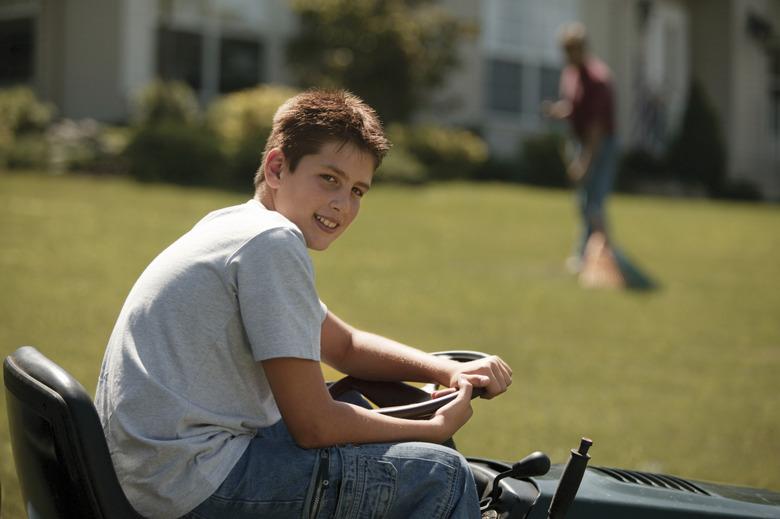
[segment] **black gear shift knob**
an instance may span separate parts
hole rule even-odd
[[[519,479],[545,475],[549,471],[551,464],[549,457],[542,452],[537,451],[530,454],[514,464],[513,465],[509,476]]]
[[[505,477],[511,477],[517,479],[527,478],[537,476],[542,476],[548,472],[551,464],[548,456],[542,452],[537,451],[530,454],[514,464],[510,469],[497,475],[492,482],[492,490],[489,499],[494,504],[501,494],[501,488],[498,483]]]

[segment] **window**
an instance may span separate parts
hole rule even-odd
[[[5,85],[28,82],[33,78],[34,39],[34,23],[32,18],[10,19],[0,20],[0,85]]]
[[[261,68],[261,46],[257,41],[232,38],[222,38],[220,45],[220,63],[219,92],[229,92],[251,87],[260,82],[261,78],[260,72]]]
[[[489,59],[488,64],[487,97],[486,102],[486,106],[491,110],[515,113],[520,113],[522,108],[522,65],[514,62],[497,59]]]
[[[159,31],[158,58],[158,73],[161,78],[167,80],[177,80],[184,81],[197,91],[201,88],[202,54],[202,35],[185,31],[162,28]]]

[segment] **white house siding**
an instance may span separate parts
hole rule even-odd
[[[91,117],[107,121],[122,121],[128,118],[134,97],[141,88],[158,75],[158,29],[163,25],[176,29],[184,29],[202,38],[201,75],[198,96],[205,103],[219,94],[220,45],[223,37],[258,42],[260,48],[258,81],[280,83],[290,82],[284,56],[285,44],[295,29],[296,20],[285,0],[206,0],[197,2],[181,0],[17,0],[0,7],[0,16],[17,16],[21,13],[35,18],[36,28],[34,75],[31,82],[41,96],[57,105],[61,116],[73,118]]]
[[[35,74],[32,83],[40,96],[56,105],[60,116],[72,118],[95,118],[99,120],[116,122],[125,120],[127,116],[129,91],[147,81],[150,44],[150,34],[139,21],[138,13],[155,0],[115,0],[111,1],[91,0],[41,0],[29,3],[36,5]]]
[[[752,183],[761,189],[768,198],[780,199],[780,164],[777,153],[777,135],[773,136],[770,63],[770,51],[747,32],[747,15],[754,13],[773,26],[775,50],[780,36],[780,13],[777,7],[777,0],[687,0],[687,6],[691,15],[691,25],[692,75],[701,82],[720,119],[727,147],[729,179],[736,181],[744,180]]]
[[[136,95],[149,81],[155,77],[158,9],[157,0],[123,0],[121,6],[121,31],[119,35],[121,48],[121,58],[118,81],[119,95],[123,101],[121,117],[125,118],[131,109],[131,105]]]
[[[780,165],[774,155],[774,137],[772,130],[770,95],[770,57],[767,47],[746,31],[746,23],[749,13],[759,14],[770,22],[769,4],[778,0],[742,0],[735,3],[732,19],[733,43],[734,47],[731,80],[733,90],[736,94],[733,99],[730,134],[728,139],[731,177],[735,179],[744,179],[763,186],[770,195],[780,198]],[[780,31],[780,19],[773,20],[775,33]]]
[[[64,18],[65,3],[57,0],[44,0],[40,4],[33,15],[36,20],[37,39],[35,47],[32,84],[41,97],[53,103],[61,109],[64,105],[64,94],[62,86],[64,82],[66,71],[65,63],[61,56],[64,45],[65,25],[61,22]]]
[[[105,2],[98,0],[69,0],[66,5],[62,22],[65,28],[63,46],[59,51],[59,56],[63,61],[65,72],[62,85],[62,94],[63,104],[69,116],[77,118],[90,117],[106,120],[122,119],[125,104],[121,94],[119,82],[120,69],[123,59],[121,41],[121,5],[117,2]]]

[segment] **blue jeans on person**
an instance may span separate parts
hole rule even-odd
[[[479,502],[473,477],[464,458],[454,450],[440,445],[421,442],[387,444],[342,445],[321,449],[303,449],[296,445],[281,419],[274,425],[260,430],[234,468],[216,492],[187,515],[186,519],[234,519],[270,517],[313,518],[396,518],[401,519],[480,518]]]
[[[607,226],[605,212],[606,199],[612,189],[617,167],[618,149],[617,140],[613,135],[603,138],[599,152],[595,156],[585,177],[577,189],[576,194],[582,222],[582,230],[576,253],[582,260],[587,242],[595,230],[607,231]]]

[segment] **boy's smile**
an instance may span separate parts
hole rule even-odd
[[[268,208],[279,212],[295,224],[303,233],[307,246],[314,250],[325,250],[352,222],[358,213],[362,196],[369,190],[374,170],[374,162],[372,157],[350,143],[329,142],[323,145],[318,153],[302,156],[294,172],[289,171],[289,164],[280,150],[271,150],[267,164],[266,181],[271,195],[262,200]]]

